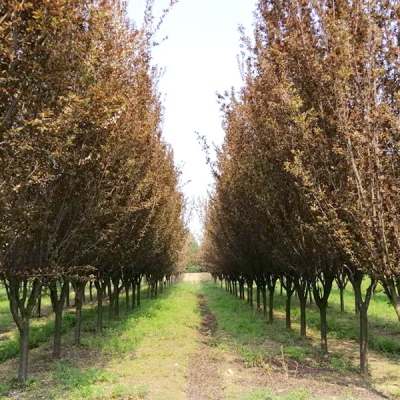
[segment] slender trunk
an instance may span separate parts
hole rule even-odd
[[[342,314],[345,310],[344,303],[344,289],[341,285],[340,290],[340,307]]]
[[[18,383],[25,383],[27,379],[28,369],[29,345],[29,329],[30,331],[29,319],[24,319],[19,329],[20,335],[20,349],[19,360],[18,379]]]
[[[158,282],[156,279],[154,286],[154,294],[157,299],[158,293]]]
[[[259,285],[257,285],[257,310],[260,310],[261,306],[261,290]]]
[[[93,282],[91,281],[89,285],[89,292],[90,302],[94,301],[93,300]]]
[[[357,307],[359,315],[359,333],[360,355],[360,373],[368,377],[368,310],[373,291],[376,285],[376,281],[372,280],[366,292],[365,298],[364,302],[362,296],[361,287],[364,275],[363,273],[357,271],[354,273],[349,275],[349,279],[350,279],[354,289]]]
[[[328,299],[331,291],[334,278],[332,274],[326,274],[316,279],[313,283],[313,289],[314,299],[320,311],[321,341],[321,349],[323,354],[328,354],[327,339],[327,335],[326,312],[328,303]],[[322,288],[318,286],[319,283],[322,287]]]
[[[267,281],[269,294],[269,323],[273,323],[274,316],[273,311],[274,313],[274,296],[276,285],[277,278],[273,276],[269,276]]]
[[[119,301],[120,297],[119,294],[120,294],[119,290],[118,283],[117,283],[114,288],[115,296],[115,312],[114,314],[116,319],[120,318],[119,317]]]
[[[53,346],[53,356],[56,360],[61,358],[61,344],[62,322],[62,317],[64,305],[67,296],[69,285],[69,281],[64,281],[62,284],[60,296],[58,298],[57,287],[57,282],[53,282],[49,285],[50,295],[53,311],[55,314],[55,328]]]
[[[326,311],[327,309],[326,305],[322,304],[320,308],[320,314],[321,334],[321,349],[323,354],[328,354],[327,333]]]
[[[83,299],[83,295],[85,288],[86,282],[77,282],[75,285],[75,297],[76,319],[75,331],[74,340],[74,344],[77,346],[81,345],[80,344],[81,333],[82,321],[82,311]]]
[[[69,281],[67,287],[66,302],[66,307],[69,308],[70,308],[70,284]]]
[[[140,278],[137,282],[137,307],[140,308],[141,304],[141,282]]]
[[[356,295],[354,295],[355,309],[355,314],[358,315],[359,313],[359,308]]]
[[[269,311],[268,309],[269,317],[269,323],[273,323],[274,317],[274,288],[273,290],[269,289]]]
[[[308,284],[306,280],[302,277],[298,277],[295,281],[296,292],[297,292],[300,304],[300,337],[302,338],[306,338],[306,308],[308,293]]]
[[[360,373],[363,375],[368,376],[368,346],[367,342],[368,336],[368,317],[367,313],[368,307],[363,301],[359,308],[360,328],[359,327],[360,343]]]
[[[107,283],[107,290],[108,296],[111,300],[112,294],[112,286],[111,279],[109,279]]]
[[[20,361],[18,373],[18,382],[22,383],[26,382],[28,369],[29,343],[29,326],[32,313],[37,301],[42,284],[38,279],[34,280],[31,286],[31,292],[27,300],[27,281],[23,281],[23,297],[21,298],[20,294],[21,282],[14,278],[10,278],[9,280],[4,282],[9,301],[10,311],[17,326],[20,334]]]
[[[37,317],[40,318],[41,318],[42,314],[41,316],[41,310],[42,306],[41,308],[42,293],[42,289],[41,289],[38,297],[37,304]]]
[[[291,299],[293,292],[294,291],[289,291],[287,292],[286,303],[286,327],[289,331],[291,328]]]
[[[132,309],[133,311],[135,307],[136,295],[136,285],[134,281],[133,280],[131,284],[132,288]]]
[[[129,289],[129,281],[127,280],[125,284],[125,309],[126,313],[128,313],[130,308]]]
[[[147,283],[147,299],[150,299],[151,293],[151,285],[148,281]]]
[[[102,334],[103,324],[103,296],[104,292],[103,288],[100,283],[96,281],[95,283],[97,294],[97,315],[96,330],[98,334]]]
[[[267,314],[267,303],[266,288],[264,285],[261,289],[262,293],[263,303],[263,311],[265,317]]]
[[[110,291],[108,291],[109,303],[109,318],[111,321],[114,317],[115,313],[115,293],[113,293]]]
[[[56,360],[61,358],[61,344],[62,322],[62,307],[58,307],[55,311],[55,330],[54,335],[53,352],[53,356]]]
[[[300,297],[300,293],[299,292],[300,310],[300,335],[302,338],[306,338],[306,306],[307,298],[306,296]]]

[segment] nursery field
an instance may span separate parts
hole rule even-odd
[[[147,299],[146,286],[142,290],[142,307],[126,314],[122,308],[120,318],[114,322],[105,318],[103,335],[95,335],[95,304],[88,299],[84,307],[82,347],[73,347],[73,331],[74,319],[70,312],[65,312],[61,360],[53,361],[51,354],[53,322],[48,299],[44,296],[42,303],[42,317],[32,320],[29,379],[23,386],[16,383],[18,344],[17,333],[10,317],[4,291],[0,295],[0,399],[234,399],[253,400],[270,399],[355,398],[372,399],[400,397],[400,328],[394,313],[381,292],[375,295],[370,307],[370,379],[363,378],[358,372],[357,318],[354,313],[354,299],[351,290],[345,292],[346,312],[340,313],[339,293],[334,290],[329,300],[328,319],[328,357],[322,355],[319,350],[318,313],[314,305],[309,303],[307,312],[308,338],[299,340],[297,299],[293,299],[292,331],[285,330],[284,297],[277,292],[275,299],[275,321],[269,325],[261,312],[250,308],[248,303],[229,294],[217,284],[206,282],[182,282],[166,290],[155,299]]]

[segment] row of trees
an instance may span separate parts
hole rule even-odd
[[[306,289],[311,289],[320,311],[322,351],[327,352],[326,309],[329,296],[335,277],[340,287],[349,279],[354,288],[360,320],[360,358],[361,372],[367,375],[367,311],[373,289],[380,281],[400,320],[400,218],[399,119],[400,5],[398,1],[376,0],[369,1],[259,0],[256,14],[254,39],[243,38],[244,55],[241,68],[245,84],[239,95],[226,94],[222,103],[226,136],[215,169],[216,186],[210,200],[205,224],[204,261],[210,271],[222,278],[252,287],[254,280],[264,297],[268,288],[270,297],[270,317],[272,321],[273,297],[276,281],[279,277],[287,291],[287,313],[290,322],[290,299],[295,289],[301,302],[301,335],[306,336]],[[364,294],[361,285],[367,276],[370,283]]]
[[[112,313],[118,313],[118,295],[124,288],[128,295],[130,287],[139,296],[141,279],[145,275],[153,291],[157,289],[157,282],[169,278],[184,268],[179,262],[182,243],[186,234],[182,214],[184,203],[179,187],[179,171],[174,167],[172,150],[161,138],[162,109],[157,89],[158,71],[151,64],[151,44],[155,30],[151,13],[152,1],[148,1],[143,28],[134,27],[127,18],[125,0],[3,0],[0,5],[0,277],[6,288],[11,311],[20,333],[20,348],[19,383],[27,379],[29,340],[29,321],[43,286],[48,286],[55,317],[54,357],[60,357],[60,339],[63,308],[70,283],[75,288],[76,326],[75,343],[79,345],[82,301],[87,281],[95,282],[98,302],[98,332],[102,330],[102,301],[107,286]]]

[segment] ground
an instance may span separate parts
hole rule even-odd
[[[329,338],[330,357],[319,355],[317,331],[314,327],[312,305],[309,311],[308,340],[299,340],[296,312],[293,318],[293,331],[285,331],[279,293],[276,299],[277,306],[275,324],[267,324],[261,312],[250,309],[249,304],[232,296],[211,281],[209,275],[190,274],[185,281],[169,288],[156,299],[143,301],[141,309],[123,316],[119,321],[108,322],[103,336],[93,335],[94,313],[89,304],[86,309],[82,348],[72,346],[72,333],[70,329],[63,335],[63,352],[61,361],[53,361],[51,357],[51,341],[47,340],[31,351],[30,379],[25,387],[18,386],[14,380],[18,359],[0,354],[0,359],[6,359],[0,366],[0,399],[178,399],[198,400],[205,399],[240,399],[245,400],[278,399],[368,399],[397,398],[400,394],[400,360],[398,355],[376,350],[370,352],[371,379],[366,380],[356,372],[358,344],[353,340],[339,338],[340,334]],[[392,331],[386,329],[394,344],[397,339]],[[338,314],[343,324],[347,323],[344,316]],[[336,304],[332,304],[330,313],[334,314]],[[372,331],[378,328],[372,323]],[[333,327],[336,320],[329,321]]]

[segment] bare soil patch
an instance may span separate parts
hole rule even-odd
[[[186,395],[188,400],[219,399],[225,398],[221,377],[219,375],[219,362],[215,358],[209,343],[209,339],[214,333],[216,329],[216,318],[206,306],[204,296],[198,295],[198,303],[202,319],[198,333],[198,337],[201,344],[199,352],[190,360],[188,368],[187,387]]]

